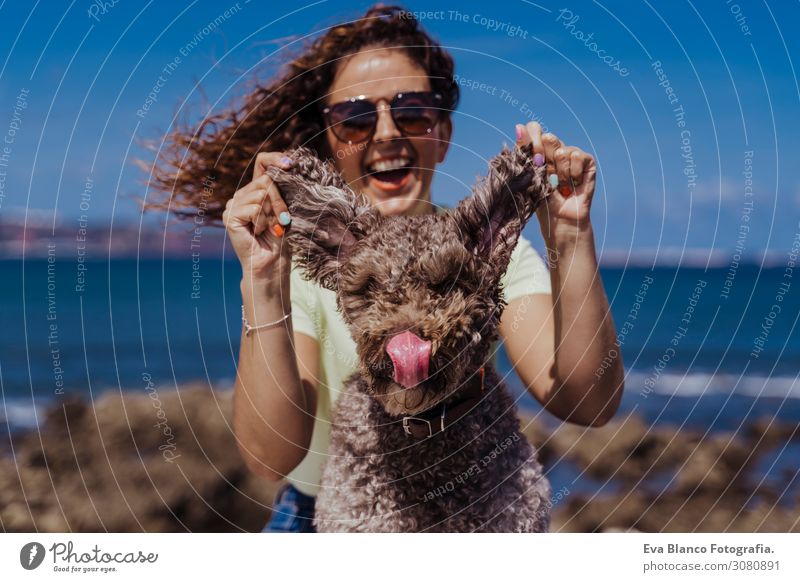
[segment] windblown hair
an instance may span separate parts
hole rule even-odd
[[[454,79],[454,65],[452,57],[424,31],[412,13],[400,7],[379,4],[370,8],[363,17],[331,27],[284,67],[280,73],[266,84],[257,84],[241,103],[204,118],[196,128],[185,123],[166,137],[162,152],[154,165],[149,184],[155,195],[144,208],[168,208],[179,216],[191,216],[201,205],[209,222],[220,222],[227,200],[252,177],[256,155],[261,151],[285,151],[301,146],[309,148],[321,159],[330,159],[332,155],[327,146],[322,112],[323,101],[344,58],[365,49],[393,47],[402,50],[428,73],[432,89],[443,95],[443,110],[450,112],[458,105],[459,89]]]

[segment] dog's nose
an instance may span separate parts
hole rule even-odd
[[[412,388],[429,377],[429,363],[431,351],[431,342],[423,339],[409,331],[405,331],[389,339],[385,349],[391,359],[394,367],[393,380],[406,388]]]

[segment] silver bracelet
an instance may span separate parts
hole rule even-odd
[[[242,322],[246,336],[249,336],[251,332],[263,329],[277,325],[289,318],[291,314],[291,310],[287,313],[281,318],[273,322],[268,323],[256,326],[250,325],[245,316],[245,312],[244,305],[242,305]]]

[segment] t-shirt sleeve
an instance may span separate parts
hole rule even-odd
[[[548,268],[543,259],[527,239],[521,236],[512,254],[508,269],[501,279],[504,291],[505,300],[509,303],[518,298],[532,294],[552,294],[550,275]]]
[[[309,336],[319,341],[318,324],[317,318],[319,317],[316,295],[313,288],[313,284],[302,277],[301,272],[297,267],[293,266],[290,275],[290,291],[292,307],[292,323],[294,332],[299,332]]]

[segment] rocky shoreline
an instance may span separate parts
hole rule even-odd
[[[147,394],[105,392],[92,404],[76,396],[64,399],[48,411],[41,430],[0,439],[0,526],[4,532],[221,532],[260,531],[268,519],[272,498],[279,485],[257,478],[246,469],[238,453],[231,425],[232,393],[189,384],[176,391],[149,389]],[[762,457],[777,447],[800,444],[800,424],[775,423],[762,418],[739,433],[704,434],[662,426],[653,429],[633,415],[593,429],[564,424],[552,430],[533,418],[523,417],[524,433],[537,448],[547,471],[568,462],[586,478],[602,486],[602,493],[585,494],[564,485],[554,492],[551,531],[572,532],[614,531],[677,532],[800,532],[800,493],[787,500],[781,486],[756,480],[754,470]],[[797,468],[781,476],[788,484],[800,478]]]
[[[714,433],[705,436],[700,432],[665,426],[649,427],[636,415],[610,423],[602,428],[587,428],[564,424],[554,431],[547,431],[534,422],[524,429],[529,439],[539,447],[541,457],[547,469],[557,462],[573,462],[584,475],[603,485],[612,485],[613,493],[589,495],[582,494],[570,495],[567,486],[555,504],[550,531],[573,532],[620,531],[669,532],[800,532],[800,491],[787,500],[783,489],[800,478],[800,472],[796,466],[790,474],[781,475],[782,486],[761,482],[755,470],[763,456],[778,447],[800,443],[800,424],[778,423],[764,417],[751,424],[741,433]]]

